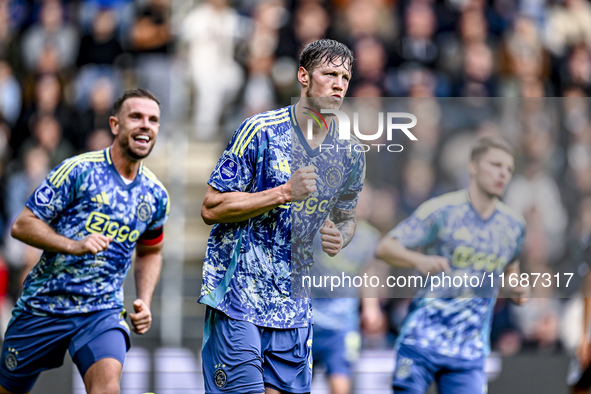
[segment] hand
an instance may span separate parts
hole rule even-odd
[[[378,302],[372,303],[366,302],[362,303],[361,314],[361,324],[364,334],[370,335],[374,335],[383,333],[387,326],[386,318],[380,307]]]
[[[577,357],[579,361],[582,368],[585,369],[591,364],[591,344],[588,339],[586,334],[583,334],[583,337],[577,349]]]
[[[523,305],[529,301],[529,297],[531,292],[531,288],[529,287],[518,286],[510,289],[510,298],[513,303],[520,306]]]
[[[104,235],[100,234],[92,234],[79,241],[75,241],[71,254],[77,256],[82,256],[88,254],[95,255],[107,249],[110,243],[113,239]]]
[[[151,326],[152,317],[150,309],[144,301],[140,299],[136,299],[133,303],[134,311],[137,313],[130,313],[130,317],[134,332],[138,334],[144,334],[148,331]]]
[[[322,250],[327,253],[331,257],[336,255],[341,249],[343,244],[343,240],[342,236],[340,232],[332,221],[327,218],[324,223],[323,227],[320,228]]]
[[[422,275],[427,275],[427,273],[433,274],[437,274],[443,271],[447,273],[450,269],[449,261],[445,258],[440,256],[424,255],[422,259],[414,266]]]
[[[292,175],[290,179],[283,187],[284,193],[288,194],[288,201],[296,202],[305,200],[312,193],[317,190],[316,183],[316,179],[317,175],[315,171],[315,167],[310,165],[299,169]]]

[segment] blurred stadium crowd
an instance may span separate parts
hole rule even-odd
[[[528,272],[572,272],[576,275],[568,287],[539,289],[528,306],[517,311],[501,298],[496,307],[493,335],[494,347],[509,355],[524,349],[551,352],[570,347],[577,323],[565,315],[574,301],[558,299],[574,295],[589,270],[591,227],[591,107],[587,97],[591,91],[591,2],[584,0],[240,0],[142,0],[0,0],[0,177],[2,184],[0,211],[3,257],[11,271],[11,282],[17,284],[24,267],[36,262],[39,253],[16,244],[5,233],[30,193],[52,167],[73,153],[103,148],[112,142],[108,122],[112,100],[127,87],[138,85],[153,91],[162,101],[164,139],[168,128],[182,128],[198,141],[225,141],[245,116],[289,104],[292,97],[298,96],[297,59],[304,44],[323,37],[338,39],[351,47],[357,59],[348,95],[355,97],[406,97],[416,116],[427,120],[417,132],[420,141],[399,155],[369,156],[368,181],[375,186],[372,222],[383,234],[428,198],[467,184],[464,161],[472,138],[483,133],[502,133],[518,148],[517,171],[504,200],[527,217],[528,229],[523,262]],[[443,97],[464,97],[475,121],[455,124],[443,120],[451,104]],[[405,300],[383,301],[393,331],[399,323]],[[566,319],[574,328],[560,329]]]

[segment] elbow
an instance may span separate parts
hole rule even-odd
[[[213,211],[205,206],[205,204],[203,204],[201,210],[201,216],[203,220],[207,225],[211,225],[215,224],[219,222],[219,220]]]
[[[13,224],[11,228],[10,235],[14,238],[18,240],[20,240],[22,231],[21,232],[22,226],[18,218],[17,218]]]
[[[375,252],[375,256],[376,258],[381,260],[385,260],[386,256],[386,250],[387,248],[385,244],[386,243],[386,239],[381,239],[378,244]]]

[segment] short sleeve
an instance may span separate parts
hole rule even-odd
[[[158,200],[158,210],[153,221],[150,224],[147,229],[148,231],[160,228],[165,224],[168,218],[170,210],[170,198],[168,193],[164,186],[161,186],[161,195]]]
[[[256,122],[252,117],[243,122],[235,132],[230,142],[217,163],[209,179],[208,184],[221,192],[243,192],[248,191],[253,182],[255,172],[259,137],[256,132]]]
[[[441,214],[439,211],[434,212],[426,217],[421,217],[416,213],[422,210],[420,206],[412,215],[397,225],[394,229],[389,232],[389,236],[396,239],[407,248],[414,249],[422,248],[430,245],[437,237],[439,229],[439,218]]]
[[[43,182],[39,185],[26,202],[26,206],[38,217],[45,222],[50,223],[63,212],[74,199],[76,191],[76,181],[80,173],[78,156],[66,160],[52,170]]]

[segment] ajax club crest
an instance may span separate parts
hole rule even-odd
[[[328,186],[333,187],[333,188],[338,186],[341,182],[342,178],[342,174],[340,169],[339,168],[335,166],[330,166],[326,171],[325,176],[325,180]]]

